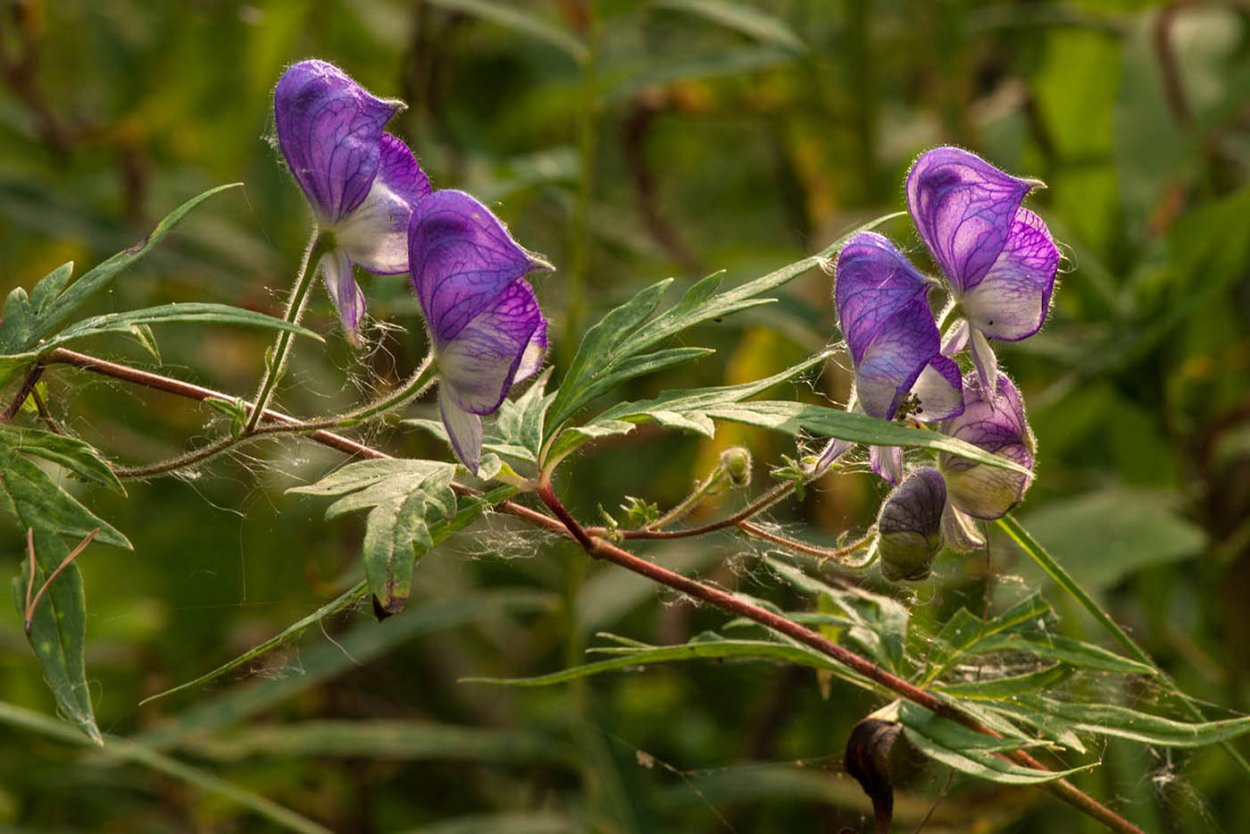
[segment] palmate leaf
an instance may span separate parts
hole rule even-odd
[[[43,278],[28,295],[23,288],[14,289],[6,300],[4,320],[0,327],[0,354],[11,355],[30,351],[42,340],[64,326],[83,303],[108,286],[116,275],[131,266],[147,254],[170,233],[188,213],[208,199],[226,190],[241,187],[241,182],[211,189],[185,202],[163,219],[145,239],[110,258],[71,283],[72,263],[65,264]]]
[[[368,510],[363,548],[364,568],[369,587],[384,610],[390,613],[403,611],[410,594],[414,561],[434,547],[431,524],[456,518],[457,504],[451,485],[456,469],[454,464],[421,460],[389,459],[362,461],[346,465],[314,484],[289,490],[293,493],[326,496],[342,496],[326,509],[326,518],[360,510]]]
[[[779,46],[798,52],[805,52],[807,47],[791,27],[782,20],[756,7],[728,0],[653,0],[653,5],[690,14],[739,32],[763,43]]]
[[[224,304],[192,302],[188,303],[173,303],[150,308],[95,316],[78,322],[66,328],[40,345],[40,353],[79,338],[107,333],[127,333],[135,336],[135,329],[153,325],[179,323],[203,323],[222,324],[288,331],[320,341],[325,341],[321,336],[298,325],[261,313]]]
[[[35,588],[60,565],[72,548],[67,538],[76,543],[98,527],[97,541],[131,549],[131,544],[124,535],[92,513],[30,458],[40,458],[63,467],[84,480],[124,493],[120,483],[94,448],[79,440],[46,432],[0,425],[0,506],[16,517],[21,530],[32,530],[37,564]],[[31,619],[30,642],[62,714],[79,727],[90,738],[99,744],[101,737],[94,718],[84,661],[85,627],[85,598],[81,574],[73,563],[52,582]],[[14,583],[15,604],[19,613],[24,613],[26,592],[30,584],[29,565],[23,561],[22,575]]]
[[[818,254],[793,263],[762,277],[725,291],[720,291],[722,275],[717,273],[702,279],[689,288],[677,304],[656,315],[659,305],[672,280],[667,279],[645,288],[624,304],[610,311],[586,333],[550,407],[545,427],[546,439],[553,437],[576,412],[616,386],[634,377],[707,353],[701,348],[654,349],[694,325],[775,301],[761,296],[835,257],[844,242],[858,232],[873,228],[902,214],[894,213],[874,220],[847,234]]]
[[[1064,722],[1075,731],[1124,738],[1146,744],[1169,747],[1200,747],[1228,741],[1250,732],[1250,716],[1239,716],[1228,719],[1193,723],[1171,719],[1112,704],[1062,701],[1037,695],[1019,697],[1000,711],[1013,711],[1020,715],[1031,713],[1050,717]]]

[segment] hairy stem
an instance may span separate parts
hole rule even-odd
[[[747,618],[809,646],[884,688],[937,714],[983,734],[998,737],[998,733],[939,697],[895,676],[879,666],[801,625],[737,597],[716,587],[684,576],[636,556],[600,538],[590,536],[563,506],[548,483],[543,482],[536,493],[565,527],[567,531],[592,557],[610,562],[692,597]],[[1115,831],[1142,834],[1142,830],[1065,780],[1057,780],[1043,785],[1044,789]],[[1004,754],[1016,762],[1035,770],[1050,770],[1023,750]]]
[[[583,528],[561,503],[548,481],[539,484],[535,494],[553,511],[554,518],[509,500],[502,502],[495,508],[543,529],[573,539],[593,558],[607,561],[691,597],[745,617],[812,648],[889,691],[950,720],[994,738],[999,734],[948,702],[892,674],[881,667],[801,625],[737,597],[710,584],[694,580],[633,555]],[[65,364],[200,401],[211,399],[233,402],[235,398],[223,393],[63,349],[55,349],[46,357],[45,364]],[[1142,830],[1064,779],[1040,786],[1111,830],[1128,834],[1144,834]],[[377,459],[390,458],[384,452],[322,429],[306,434],[309,439],[358,457]],[[795,487],[792,481],[776,485],[745,510],[712,526],[712,531],[734,526],[784,497]],[[1050,769],[1021,749],[1003,754],[1018,763],[1037,770]],[[298,424],[296,419],[266,408],[262,416],[275,421]],[[459,494],[479,494],[476,490],[458,484],[454,487]],[[638,538],[667,538],[672,536],[652,535]]]
[[[285,371],[293,334],[286,330],[280,331],[266,360],[264,373],[261,380],[251,413],[244,429],[245,433],[252,433],[259,423],[278,383]],[[317,230],[307,246],[283,316],[285,322],[296,324],[302,317],[315,276],[317,264],[325,251],[325,238]]]
[[[871,529],[868,533],[844,546],[835,548],[822,547],[798,540],[766,529],[749,521],[741,521],[737,527],[750,536],[779,545],[790,550],[819,558],[833,560],[848,567],[862,568],[871,563],[872,557],[852,562],[845,558],[870,543],[876,531]]]

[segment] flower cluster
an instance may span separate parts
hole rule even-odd
[[[520,247],[490,210],[467,194],[455,190],[434,191],[409,148],[384,128],[404,104],[376,98],[335,66],[319,60],[306,60],[293,65],[280,78],[273,96],[278,147],[313,209],[322,247],[321,272],[349,339],[355,343],[365,308],[364,296],[353,277],[353,264],[382,275],[409,273],[429,330],[440,380],[440,411],[456,455],[473,472],[478,468],[482,438],[481,416],[496,411],[512,384],[537,372],[547,348],[547,326],[525,274],[551,266]]]
[[[1034,442],[1016,386],[1000,371],[990,340],[1018,341],[1039,331],[1048,312],[1060,255],[1042,219],[1020,204],[1038,183],[1008,175],[962,148],[944,147],[925,152],[913,165],[906,183],[908,208],[920,236],[945,277],[945,283],[925,276],[887,239],[870,231],[854,235],[842,249],[836,265],[835,304],[855,371],[853,409],[887,421],[903,417],[936,423],[940,431],[1032,469]],[[879,548],[887,577],[921,579],[944,541],[963,550],[982,544],[971,520],[1000,518],[1024,497],[1032,476],[942,454],[938,469],[922,468],[907,474],[899,448],[870,450],[873,469],[897,487],[884,503],[878,520]],[[943,335],[929,308],[930,293],[945,285],[954,317]],[[825,466],[850,446],[835,440],[821,457]],[[973,372],[965,377],[957,360],[966,350]]]

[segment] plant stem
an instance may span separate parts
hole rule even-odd
[[[31,368],[13,400],[0,416],[0,423],[9,423],[19,411],[28,397],[36,391],[36,386],[44,371],[44,364],[41,360]]]
[[[600,538],[590,536],[562,505],[548,482],[543,482],[535,492],[565,527],[568,533],[594,558],[608,561],[692,597],[745,617],[811,647],[888,690],[941,716],[981,733],[998,737],[996,732],[951,704],[886,671],[881,667],[801,625],[705,583],[694,580],[642,559]],[[1115,831],[1143,834],[1142,830],[1065,780],[1043,784],[1043,788]],[[1050,770],[1023,750],[1006,752],[1014,761],[1037,770]]]
[[[254,399],[254,405],[245,427],[244,433],[252,433],[259,423],[278,383],[285,371],[293,334],[288,331],[280,331],[265,362],[265,371]],[[286,323],[297,324],[302,317],[315,276],[317,265],[325,251],[326,241],[318,229],[314,234],[305,250],[299,270],[290,295],[283,319]]]
[[[821,547],[770,531],[749,521],[741,521],[737,527],[750,536],[779,545],[790,550],[819,558],[832,560],[850,568],[862,568],[871,563],[872,558],[853,562],[847,561],[846,557],[863,547],[871,541],[875,532],[872,528],[863,536],[842,547],[834,548]]]
[[[548,481],[542,482],[535,493],[557,515],[555,519],[510,500],[501,502],[496,508],[548,531],[573,538],[591,557],[607,561],[684,594],[745,617],[811,647],[878,685],[943,717],[988,736],[999,737],[996,732],[942,699],[892,674],[877,665],[805,627],[708,584],[694,580],[647,561],[590,533],[564,508]],[[66,364],[200,401],[211,399],[234,403],[235,399],[227,394],[63,349],[55,349],[45,359],[46,364]],[[1112,830],[1126,834],[1144,834],[1141,829],[1063,779],[1041,785],[1041,787]],[[384,452],[322,429],[307,434],[312,440],[355,456],[373,459],[390,458]],[[744,511],[711,527],[716,530],[735,525],[784,497],[794,488],[793,482],[784,482],[769,491]],[[1021,749],[1003,754],[1026,767],[1044,771],[1050,769]],[[299,424],[295,418],[267,409],[262,412],[266,418],[289,424]],[[459,494],[481,494],[476,490],[457,484],[453,486]],[[638,538],[670,538],[661,534]]]
[[[723,482],[728,475],[719,464],[704,480],[697,484],[689,494],[667,512],[651,523],[644,525],[643,529],[654,530],[662,528],[688,515],[702,499],[708,495]]]

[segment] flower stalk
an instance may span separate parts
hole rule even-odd
[[[261,420],[277,385],[285,371],[293,336],[290,331],[282,330],[278,335],[273,346],[266,356],[265,369],[244,430],[245,435],[255,431]],[[316,230],[305,250],[282,320],[295,325],[301,320],[321,258],[330,248],[328,238]]]

